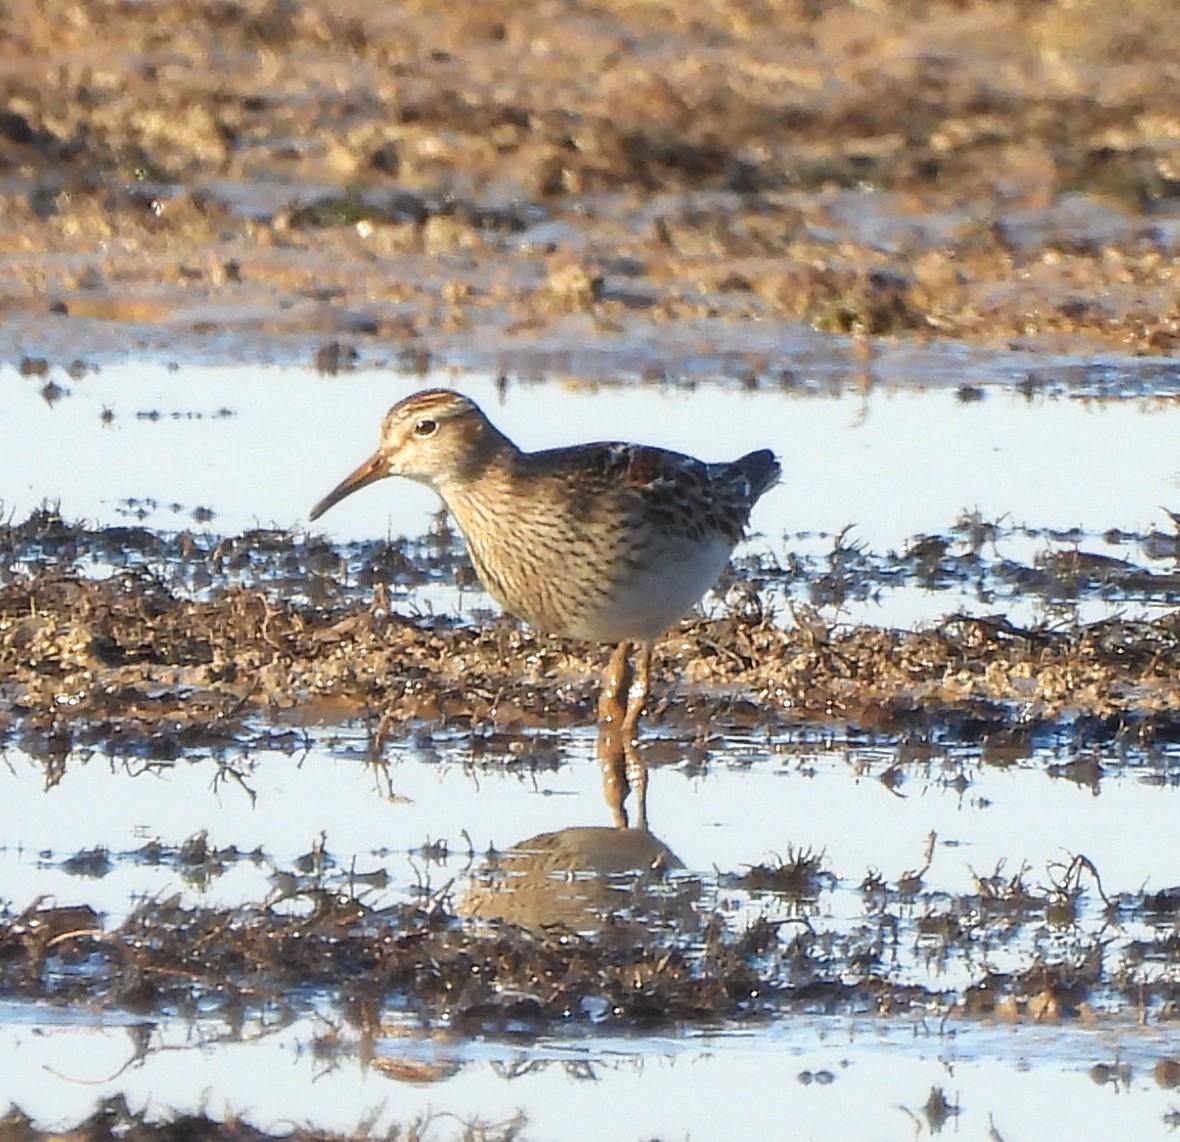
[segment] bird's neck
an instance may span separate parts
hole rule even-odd
[[[509,440],[489,425],[485,433],[464,455],[463,460],[449,471],[445,479],[436,483],[435,487],[465,534],[470,535],[474,529],[497,531],[506,516],[511,516],[524,454]]]

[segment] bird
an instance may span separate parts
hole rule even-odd
[[[381,479],[396,475],[427,485],[437,493],[457,523],[482,586],[503,609],[542,633],[616,645],[603,675],[598,718],[632,744],[649,692],[653,640],[682,618],[718,580],[744,533],[754,503],[780,479],[782,469],[773,451],[761,448],[730,462],[709,463],[671,450],[625,442],[597,442],[526,452],[495,427],[475,402],[450,389],[427,389],[395,403],[383,419],[377,450],[310,509],[313,522],[344,498]]]

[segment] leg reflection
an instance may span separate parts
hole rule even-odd
[[[631,827],[625,802],[632,791],[635,795],[634,806],[635,818],[634,827],[647,831],[647,768],[636,743],[617,725],[599,722],[597,748],[602,773],[604,796],[616,827],[621,829]]]

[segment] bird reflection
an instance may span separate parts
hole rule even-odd
[[[685,930],[697,928],[700,885],[696,878],[674,875],[685,866],[673,851],[648,829],[646,765],[636,744],[617,722],[599,724],[598,753],[603,779],[603,793],[614,824],[610,826],[573,826],[526,839],[491,857],[475,875],[458,911],[473,918],[506,920],[529,928],[560,924],[577,931],[607,932],[629,943],[647,943],[661,926]],[[630,825],[626,802],[633,792],[635,825]]]

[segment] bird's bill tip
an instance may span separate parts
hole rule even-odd
[[[389,475],[389,471],[380,453],[376,453],[345,478],[331,491],[313,506],[309,513],[309,519],[314,522],[336,504],[348,496],[366,486]]]

